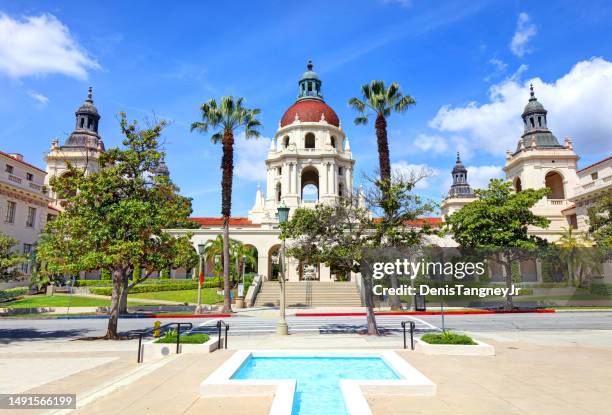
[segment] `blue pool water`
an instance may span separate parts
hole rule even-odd
[[[343,379],[366,380],[392,380],[401,378],[379,357],[251,357],[233,374],[232,379],[297,379],[293,405],[292,415],[347,415],[340,387],[339,380]]]

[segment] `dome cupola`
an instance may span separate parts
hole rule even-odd
[[[524,132],[518,144],[517,152],[527,148],[536,147],[562,147],[559,143],[557,139],[547,127],[547,111],[541,103],[537,99],[534,92],[533,83],[530,86],[530,98],[521,116],[524,124]]]
[[[453,183],[450,188],[449,193],[449,197],[473,197],[473,192],[470,186],[467,181],[467,168],[463,164],[460,158],[459,152],[457,152],[457,156],[455,165],[452,170]]]
[[[102,141],[98,133],[98,126],[100,118],[101,118],[95,105],[94,106],[92,88],[89,86],[87,97],[81,106],[75,111],[76,121],[75,131],[73,131],[64,145],[66,147],[86,147],[96,149],[101,146],[101,149],[104,150]]]
[[[317,73],[313,71],[313,65],[309,59],[306,70],[299,81],[299,88],[297,100],[285,113],[281,119],[280,124],[281,128],[291,124],[296,121],[305,122],[318,122],[325,121],[329,124],[339,128],[340,122],[338,117],[334,110],[324,102],[321,87],[322,83]]]

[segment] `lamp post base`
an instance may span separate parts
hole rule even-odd
[[[278,322],[277,324],[277,328],[276,333],[279,335],[288,335],[288,326],[286,322]]]

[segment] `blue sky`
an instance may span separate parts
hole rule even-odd
[[[396,169],[427,169],[431,175],[417,190],[425,196],[437,200],[447,191],[455,152],[461,149],[471,182],[477,186],[501,174],[506,148],[514,148],[522,129],[520,115],[528,97],[527,84],[534,82],[537,96],[549,111],[549,125],[560,141],[571,136],[582,167],[611,154],[612,144],[612,2],[591,0],[588,8],[574,2],[479,1],[445,2],[376,0],[337,2],[182,2],[163,6],[158,2],[4,1],[0,5],[0,150],[23,153],[27,160],[40,166],[54,136],[64,140],[74,127],[74,112],[85,97],[88,85],[94,86],[94,100],[102,115],[101,132],[107,147],[120,144],[116,113],[123,110],[133,119],[158,117],[172,121],[164,137],[171,176],[185,194],[193,197],[194,216],[219,216],[220,207],[220,147],[211,144],[208,137],[190,133],[188,125],[199,118],[199,103],[228,94],[245,97],[249,106],[262,108],[263,139],[258,142],[238,142],[233,214],[244,217],[253,203],[256,186],[263,173],[263,159],[283,113],[295,100],[298,79],[310,57],[322,79],[325,99],[338,113],[357,161],[357,175],[373,172],[377,164],[373,126],[355,126],[347,100],[358,93],[360,85],[373,79],[400,82],[404,93],[412,95],[418,103],[403,115],[389,118],[389,131],[392,161]]]

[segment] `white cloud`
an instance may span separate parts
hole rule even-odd
[[[487,62],[493,67],[493,71],[485,76],[484,81],[488,82],[495,78],[499,78],[505,74],[508,66],[508,64],[499,59],[495,58],[492,58]]]
[[[578,151],[586,154],[607,153],[611,152],[612,120],[612,84],[612,63],[602,58],[594,58],[575,64],[569,72],[553,82],[547,83],[536,77],[521,84],[515,76],[489,87],[489,103],[481,104],[471,102],[464,106],[454,107],[447,105],[442,107],[430,122],[431,127],[441,132],[454,133],[465,138],[463,143],[469,150],[482,151],[501,157],[507,149],[515,149],[523,129],[520,115],[529,98],[529,84],[533,82],[536,96],[548,111],[548,126],[557,137],[561,145],[565,136],[571,136]]]
[[[62,74],[80,79],[87,79],[87,69],[100,69],[100,65],[78,44],[71,34],[67,26],[63,25],[55,16],[48,14],[43,14],[39,16],[30,16],[19,20],[15,20],[5,14],[0,14],[0,71],[13,78],[17,78],[35,75]]]
[[[521,12],[518,17],[517,27],[510,43],[510,49],[513,54],[518,57],[522,57],[531,52],[529,45],[530,40],[537,32],[536,26],[532,23],[528,13]]]
[[[413,1],[411,0],[381,0],[383,4],[387,5],[388,4],[396,4],[404,8],[409,8],[413,5]]]
[[[448,145],[445,138],[438,135],[419,134],[414,141],[414,145],[421,150],[425,152],[432,152],[435,154],[445,153],[448,149]]]
[[[505,176],[501,166],[485,165],[483,166],[467,166],[468,174],[467,173],[468,182],[473,189],[484,188],[488,186],[490,179],[497,178],[504,178]]]
[[[236,177],[250,181],[257,181],[266,182],[266,169],[265,160],[270,147],[271,139],[263,137],[256,139],[244,139],[244,133],[240,133],[235,139],[235,146],[234,153],[236,157],[235,172]]]
[[[392,163],[391,167],[393,175],[400,175],[405,178],[422,177],[415,185],[415,189],[427,189],[432,184],[432,180],[439,176],[440,172],[437,168],[433,168],[426,164],[410,164],[403,160],[397,161],[399,162]]]
[[[28,96],[33,99],[40,105],[44,106],[45,105],[49,102],[49,98],[42,94],[32,90],[26,91]]]

